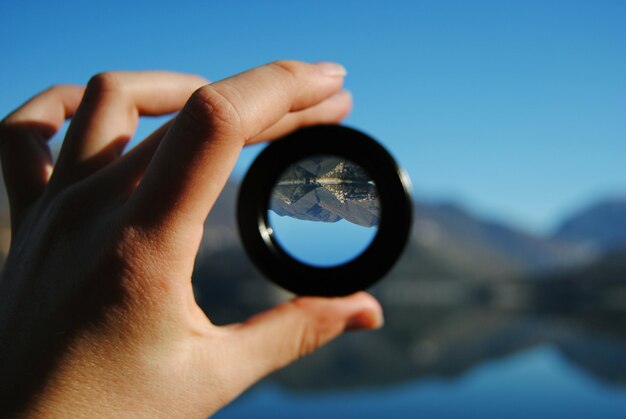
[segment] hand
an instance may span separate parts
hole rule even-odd
[[[37,416],[209,416],[263,376],[318,348],[347,329],[374,328],[382,325],[381,307],[365,292],[342,298],[297,298],[240,324],[218,327],[212,324],[193,300],[191,276],[206,217],[224,185],[244,144],[274,139],[302,125],[339,122],[352,106],[349,94],[341,91],[344,71],[332,63],[275,62],[213,84],[195,76],[161,72],[113,72],[95,75],[86,87],[61,85],[42,92],[11,114],[0,124],[0,151],[11,207],[12,243],[0,284],[0,417],[17,411]],[[180,111],[178,115],[125,155],[120,154],[134,132],[140,115],[159,115]],[[54,170],[47,142],[67,118],[73,118]]]

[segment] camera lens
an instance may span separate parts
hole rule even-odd
[[[318,125],[298,130],[272,143],[260,153],[250,168],[241,185],[237,207],[239,232],[244,246],[252,261],[267,278],[289,291],[302,295],[339,296],[368,288],[385,275],[398,259],[409,237],[412,212],[409,181],[405,173],[382,145],[364,133],[344,126],[332,125]]]

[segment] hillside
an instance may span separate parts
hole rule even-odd
[[[445,264],[448,270],[454,270],[458,275],[488,279],[497,279],[533,275],[540,272],[555,271],[569,267],[586,264],[597,256],[590,247],[575,242],[532,235],[519,229],[495,222],[478,218],[457,205],[448,203],[440,204],[415,203],[415,218],[412,239],[416,246],[421,248]]]
[[[596,247],[604,252],[615,250],[626,247],[626,198],[615,198],[592,204],[576,213],[564,221],[557,229],[553,236],[555,239],[582,242]]]

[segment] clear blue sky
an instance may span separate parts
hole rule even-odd
[[[500,218],[538,231],[550,228],[556,220],[583,203],[607,195],[626,193],[626,1],[319,1],[292,1],[148,2],[5,2],[1,9],[2,64],[0,68],[0,113],[5,114],[23,99],[56,82],[84,83],[93,73],[109,69],[167,69],[198,73],[215,80],[274,59],[335,60],[348,67],[347,85],[355,97],[355,110],[347,122],[368,132],[381,140],[409,171],[418,198],[457,200],[479,214]],[[254,154],[246,151],[236,172],[242,173]],[[141,126],[139,136],[145,135],[157,122],[153,121]]]

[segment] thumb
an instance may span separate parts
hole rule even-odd
[[[383,324],[382,308],[375,298],[363,291],[349,296],[337,298],[305,297],[296,298],[251,318],[236,329],[233,334],[235,351],[250,384],[270,373],[312,352],[339,335],[345,330],[372,329],[380,328]]]

